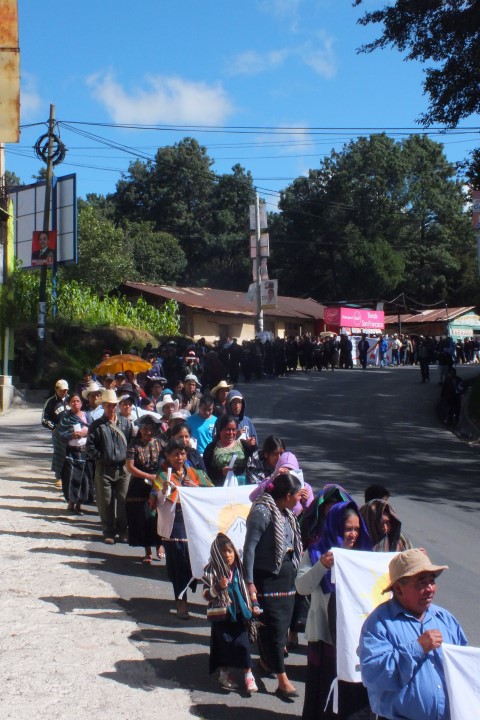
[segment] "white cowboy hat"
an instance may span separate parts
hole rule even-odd
[[[84,389],[82,392],[82,397],[86,400],[88,399],[88,395],[91,393],[96,393],[101,392],[104,390],[103,386],[98,383],[95,381],[91,381]]]
[[[210,394],[215,397],[218,391],[218,390],[223,389],[231,390],[233,388],[233,384],[228,384],[224,379],[213,388],[211,390]]]

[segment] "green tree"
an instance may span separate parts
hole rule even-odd
[[[116,227],[97,210],[93,207],[86,204],[80,208],[78,215],[78,264],[63,268],[60,274],[68,280],[75,280],[88,287],[96,294],[103,296],[116,287],[126,278],[135,280],[136,276],[131,251],[123,230]]]
[[[279,278],[281,293],[309,295],[324,300],[352,300],[383,299],[402,289],[421,300],[427,302],[447,297],[465,266],[464,256],[471,258],[474,242],[468,214],[464,211],[465,198],[460,184],[455,179],[455,168],[446,161],[441,145],[423,137],[413,136],[397,143],[382,133],[350,143],[324,160],[318,170],[311,170],[307,177],[298,178],[282,194],[280,203],[281,217],[273,217],[270,224],[273,252],[271,265],[273,273]]]
[[[168,233],[164,232],[155,232],[153,222],[125,223],[125,233],[132,251],[136,274],[142,281],[163,284],[171,284],[176,282],[183,274],[187,264],[187,259],[177,239]]]
[[[177,144],[158,149],[154,160],[146,163],[136,161],[130,165],[128,175],[120,180],[115,193],[109,197],[115,205],[116,212],[115,221],[120,224],[125,218],[135,222],[150,221],[154,223],[155,230],[169,233],[178,239],[191,264],[204,259],[206,248],[206,240],[205,233],[210,221],[210,208],[209,204],[214,176],[210,168],[213,162],[208,156],[205,148],[192,138],[186,138]]]
[[[420,119],[425,126],[435,122],[443,123],[454,128],[461,119],[480,111],[480,3],[476,0],[397,0],[391,3],[382,3],[383,9],[367,11],[359,21],[361,25],[382,25],[382,33],[380,37],[360,48],[360,52],[371,52],[377,49],[392,46],[403,52],[407,52],[406,59],[420,61],[431,64],[425,71],[424,92],[429,98],[429,109]],[[362,5],[365,0],[354,0],[354,6]]]
[[[21,180],[19,176],[17,176],[13,171],[5,170],[5,185],[8,193],[11,188],[20,186],[24,184]]]
[[[118,182],[116,191],[106,199],[114,208],[115,223],[123,226],[127,221],[136,223],[149,222],[155,233],[167,233],[177,240],[187,259],[187,266],[176,278],[177,282],[200,285],[205,284],[244,290],[249,281],[248,234],[248,208],[255,197],[252,176],[239,165],[233,166],[231,174],[215,175],[211,169],[213,162],[208,156],[205,148],[190,138],[184,138],[181,142],[158,150],[154,161],[136,161],[130,165],[128,173]]]

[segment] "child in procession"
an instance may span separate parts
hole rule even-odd
[[[243,668],[245,688],[249,694],[258,690],[251,668],[250,641],[254,641],[255,629],[253,618],[261,613],[255,592],[250,595],[245,580],[243,567],[238,552],[230,539],[224,533],[219,533],[212,544],[209,561],[205,568],[203,577],[204,587],[203,594],[208,603],[207,616],[212,623],[211,632],[209,667],[210,674],[220,668],[219,677],[220,686],[227,690],[238,690],[238,685],[231,672],[231,668]]]

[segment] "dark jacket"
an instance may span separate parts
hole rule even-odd
[[[119,465],[125,463],[127,447],[132,438],[132,422],[120,415],[117,415],[116,424],[112,423],[104,416],[93,422],[89,429],[89,433],[87,437],[87,455],[94,460],[100,460],[106,465]],[[121,431],[114,430],[114,425]],[[120,433],[125,437],[125,441]]]
[[[46,401],[43,410],[41,424],[45,427],[53,431],[53,430],[59,421],[63,412],[70,409],[68,403],[67,398],[61,400],[56,393]]]

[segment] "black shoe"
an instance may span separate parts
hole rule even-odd
[[[275,691],[275,695],[281,699],[284,700],[292,700],[295,698],[299,697],[299,693],[295,690],[284,690],[280,688],[276,687],[278,688]]]

